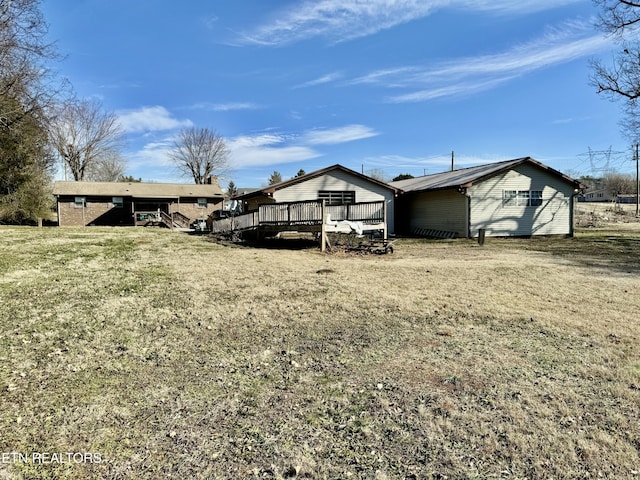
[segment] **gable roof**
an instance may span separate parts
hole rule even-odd
[[[255,190],[244,195],[238,195],[233,198],[246,198],[259,195],[272,194],[279,190],[296,184],[301,183],[320,176],[335,170],[338,170],[347,173],[391,191],[398,192],[399,188],[389,184],[357,172],[339,164],[337,164],[300,176]]]
[[[114,196],[148,198],[198,197],[203,198],[223,197],[223,193],[217,184],[177,184],[130,182],[96,182],[74,181],[55,181],[53,193],[58,196],[67,195],[90,196]]]
[[[389,184],[406,192],[410,192],[440,190],[456,188],[467,188],[474,184],[523,164],[529,164],[546,171],[561,178],[567,182],[574,184],[577,188],[581,186],[579,182],[544,164],[529,157],[523,157],[521,158],[450,171],[409,179],[392,182]]]

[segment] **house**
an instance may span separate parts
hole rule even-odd
[[[341,165],[338,164],[325,168],[241,195],[234,198],[242,203],[242,208],[245,213],[258,210],[260,205],[275,203],[285,203],[311,201],[324,201],[327,206],[362,204],[369,202],[383,202],[386,206],[386,225],[388,233],[394,233],[394,201],[399,189],[390,185],[359,173]]]
[[[54,183],[54,194],[57,200],[58,226],[65,226],[128,226],[151,225],[186,228],[195,220],[204,219],[214,211],[222,208],[223,194],[216,181],[206,184],[176,184],[125,182],[80,182],[58,181]]]
[[[490,236],[573,235],[573,218],[574,202],[582,185],[577,181],[529,157],[517,159],[419,177],[389,183],[404,192],[396,203],[397,230],[402,233],[447,232],[460,237],[477,237],[482,228]]]
[[[612,202],[616,200],[616,195],[608,188],[604,179],[599,178],[597,179],[582,180],[585,185],[584,193],[579,194],[578,201],[583,202]]]

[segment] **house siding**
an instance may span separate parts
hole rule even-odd
[[[379,185],[369,182],[364,179],[340,170],[333,170],[317,177],[279,189],[273,195],[273,199],[277,202],[294,202],[318,199],[318,192],[322,190],[345,191],[355,191],[355,203],[380,201],[384,200],[387,204],[387,228],[389,233],[394,233],[394,192]]]
[[[467,190],[470,200],[470,237],[476,237],[480,228],[486,229],[487,236],[569,235],[573,233],[571,212],[572,204],[573,186],[557,176],[531,165],[523,164],[474,185]],[[503,190],[523,190],[542,191],[542,206],[503,206]]]
[[[408,210],[409,232],[415,232],[421,229],[446,231],[451,232],[456,232],[458,236],[467,237],[467,198],[456,190],[442,190],[444,191],[422,192],[411,195],[411,199],[407,205]]]

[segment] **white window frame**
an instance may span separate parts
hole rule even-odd
[[[503,190],[503,207],[508,207],[521,206],[528,207],[537,207],[543,205],[543,192],[540,190]]]
[[[124,200],[122,196],[116,196],[112,197],[112,203],[114,208],[123,208],[124,204]]]
[[[74,199],[74,204],[75,208],[81,208],[86,207],[86,197],[84,196],[76,196]]]
[[[207,208],[208,204],[207,199],[203,197],[201,197],[197,199],[197,204],[198,208]]]

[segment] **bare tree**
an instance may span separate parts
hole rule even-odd
[[[616,198],[619,195],[630,194],[635,193],[636,187],[636,183],[635,179],[632,175],[615,173],[612,173],[607,175],[603,178],[605,186]]]
[[[591,83],[596,89],[599,94],[603,94],[613,101],[621,100],[625,119],[621,123],[623,131],[636,142],[640,128],[640,43],[638,39],[638,30],[640,26],[640,2],[625,0],[593,0],[601,9],[598,26],[602,31],[612,36],[618,41],[619,51],[614,56],[612,65],[606,65],[600,61],[593,61]]]
[[[390,178],[384,171],[384,170],[377,168],[367,170],[366,175],[376,180],[387,183],[390,179]]]
[[[103,112],[101,102],[93,100],[72,100],[63,105],[58,115],[52,123],[50,130],[52,145],[58,154],[69,168],[75,180],[83,181],[88,170],[99,161],[117,155],[122,145],[122,133],[115,114],[111,112]]]
[[[116,152],[114,153],[96,160],[96,162],[90,165],[85,173],[86,179],[90,181],[103,182],[115,182],[124,177],[127,165],[125,159]]]
[[[53,86],[52,76],[46,62],[58,58],[54,45],[45,41],[48,27],[39,8],[40,0],[0,0],[0,95],[18,100],[19,108],[8,108],[6,102],[0,109],[0,127],[10,128],[27,115],[40,114],[51,105],[58,89]]]
[[[224,139],[215,131],[205,128],[199,128],[191,127],[180,131],[174,143],[170,158],[184,176],[192,176],[195,184],[205,184],[211,176],[219,176],[227,172],[229,152]]]

